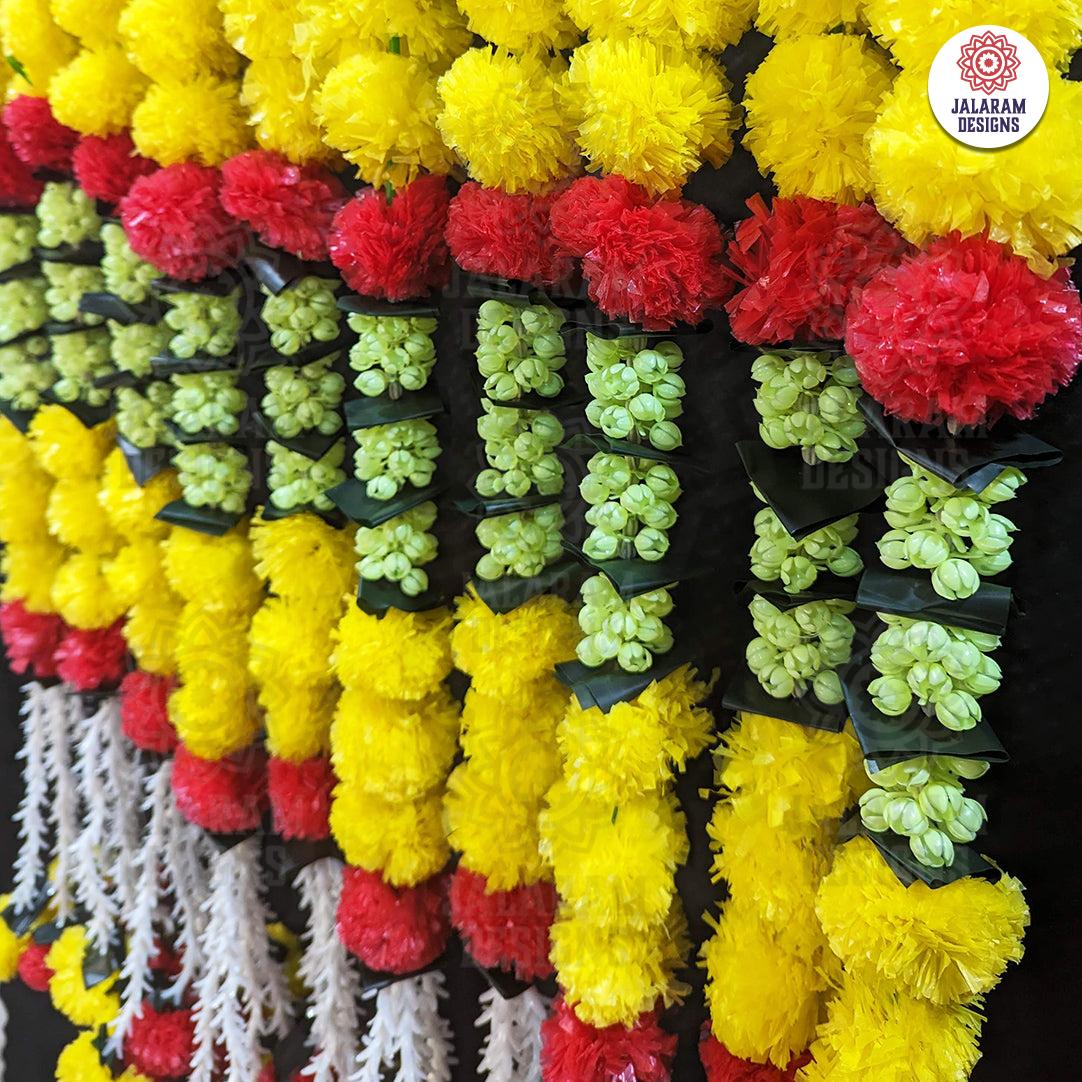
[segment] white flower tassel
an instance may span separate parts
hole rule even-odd
[[[168,995],[179,1003],[203,967],[202,940],[207,920],[205,905],[210,889],[210,866],[213,855],[213,847],[204,832],[184,818],[171,800],[169,827],[166,842],[165,870],[172,897],[172,940],[174,949],[180,953],[180,968],[169,988]]]
[[[261,1072],[264,1036],[284,1036],[289,1027],[291,1008],[289,991],[282,969],[273,959],[266,931],[268,916],[262,898],[259,838],[251,837],[214,857],[210,893],[205,905],[207,920],[202,939],[203,968],[194,985],[198,999],[194,1012],[195,1044],[190,1082],[210,1082],[219,1075],[215,1068],[215,1048],[220,1045],[227,1059],[223,1082],[255,1082]]]
[[[45,877],[47,867],[49,784],[46,757],[50,733],[49,716],[65,709],[63,689],[57,686],[46,688],[35,681],[26,685],[21,713],[23,738],[18,756],[23,762],[23,796],[15,816],[18,825],[19,851],[15,861],[12,903],[18,909],[24,909],[32,904]]]
[[[450,1082],[454,1059],[450,1024],[439,1014],[439,1001],[447,995],[442,972],[436,971],[398,981],[377,991],[375,1012],[364,1038],[364,1044],[351,1082]]]
[[[487,989],[480,997],[481,1010],[476,1026],[488,1029],[482,1045],[479,1071],[490,1082],[541,1082],[541,1026],[549,1012],[550,1001],[533,987],[512,998],[506,999],[494,989]]]
[[[113,854],[111,876],[121,915],[131,911],[136,902],[143,835],[143,804],[148,772],[138,754],[123,735],[119,698],[111,698],[105,720],[107,725],[104,764],[106,787],[110,800],[110,832],[112,836]]]
[[[326,856],[301,869],[296,877],[301,903],[309,913],[299,974],[305,986],[311,990],[307,1014],[311,1022],[309,1045],[315,1054],[303,1073],[315,1082],[346,1082],[357,1058],[358,1022],[356,999],[358,981],[350,957],[336,932],[337,910],[342,887],[342,862]]]
[[[53,877],[53,894],[58,922],[66,922],[74,915],[75,889],[72,855],[79,831],[79,809],[75,778],[72,764],[71,733],[80,731],[86,720],[82,699],[79,693],[67,689],[58,697],[49,697],[46,713],[48,738],[45,754],[46,771],[52,790],[52,802],[50,806],[50,820],[55,830],[55,871]]]

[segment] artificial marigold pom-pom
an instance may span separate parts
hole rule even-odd
[[[574,254],[583,257],[583,273],[589,285],[589,295],[608,315],[641,324],[647,329],[667,329],[681,321],[697,325],[707,309],[719,307],[732,289],[721,268],[722,240],[719,225],[707,208],[682,199],[652,200],[645,191],[619,177],[585,177],[577,181],[555,201],[551,214],[552,233]]]
[[[65,632],[65,625],[61,618],[53,614],[30,612],[20,599],[0,605],[0,631],[11,671],[17,674],[28,674],[37,679],[46,679],[56,675],[55,652]]]
[[[13,88],[17,90],[29,86],[35,94],[44,94],[51,75],[74,55],[79,43],[54,21],[50,0],[5,0],[0,6],[0,32],[4,54],[17,60],[26,75],[17,74],[12,80]]]
[[[566,280],[573,270],[573,260],[552,235],[549,218],[555,195],[539,196],[526,193],[511,194],[498,188],[486,188],[471,181],[461,188],[450,204],[446,234],[452,256],[462,269],[476,274],[491,275],[541,285],[550,285]]]
[[[77,1026],[97,1028],[113,1021],[119,1008],[119,1000],[115,989],[119,975],[115,971],[91,987],[87,987],[84,964],[91,945],[85,929],[82,925],[68,925],[53,943],[46,957],[46,964],[54,971],[49,986],[50,997],[55,1009]]]
[[[157,1011],[149,1002],[144,1001],[138,1012],[132,1019],[124,1041],[124,1054],[126,1061],[139,1071],[157,1080],[187,1077],[194,1044],[194,1023],[191,1009]]]
[[[804,36],[776,44],[758,69],[748,78],[744,100],[748,130],[742,141],[764,173],[772,173],[781,196],[802,195],[845,203],[860,203],[872,189],[863,136],[875,119],[880,100],[891,87],[893,71],[888,61],[861,37],[843,34],[827,34],[818,36]]]
[[[849,311],[846,346],[856,363],[864,389],[881,403],[887,412],[911,421],[948,421],[965,426],[993,420],[1005,413],[1022,420],[1031,416],[1041,402],[1071,380],[1082,357],[1082,305],[1065,269],[1044,280],[1002,246],[979,236],[960,241],[957,235],[934,242],[927,251],[908,258],[899,266],[885,270],[865,286]]]
[[[0,133],[0,207],[11,209],[32,208],[38,201],[44,188],[44,181],[35,178],[31,168],[18,157],[7,136],[5,128]]]
[[[827,33],[841,27],[847,30],[862,30],[860,16],[864,9],[864,0],[759,0],[755,18],[756,28],[777,42],[785,41],[801,35]]]
[[[266,803],[265,770],[265,756],[261,749],[254,746],[221,760],[207,760],[196,757],[182,744],[177,747],[173,766],[172,785],[178,809],[187,819],[206,830],[216,833],[238,833],[253,830],[259,825]]]
[[[332,789],[335,783],[335,776],[327,757],[317,757],[298,763],[272,757],[268,762],[268,793],[275,831],[284,839],[320,840],[329,836],[329,815]]]
[[[128,132],[106,136],[88,135],[79,140],[73,155],[73,167],[76,180],[90,198],[116,205],[125,196],[136,179],[154,172],[156,167],[153,161],[138,154]]]
[[[66,173],[71,169],[72,154],[80,134],[57,120],[46,98],[19,94],[5,105],[3,111],[3,122],[7,130],[8,140],[19,159],[25,164],[36,169],[45,169]]]
[[[834,341],[844,337],[846,307],[857,290],[882,268],[897,264],[910,247],[869,203],[854,207],[805,198],[775,199],[769,210],[758,195],[747,202],[752,215],[739,223],[726,254],[742,285],[725,306],[734,338],[749,344]]]
[[[102,1061],[96,1043],[97,1026],[96,1029],[83,1031],[60,1051],[55,1068],[55,1082],[111,1082],[115,1079],[125,1082],[149,1082],[144,1076],[129,1068],[117,1077],[111,1066],[106,1066]]]
[[[794,1082],[797,1071],[809,1061],[808,1055],[796,1057],[783,1069],[769,1063],[758,1063],[734,1056],[725,1046],[706,1031],[699,1045],[700,1058],[706,1072],[708,1082]]]
[[[420,177],[388,198],[384,191],[373,189],[363,191],[344,205],[335,216],[329,242],[330,258],[350,288],[361,294],[395,301],[420,297],[446,283],[449,271],[449,255],[444,235],[450,201],[445,179],[441,176],[430,175]]]
[[[576,24],[592,38],[617,37],[633,34],[651,40],[717,52],[737,42],[748,27],[755,7],[755,0],[566,0],[566,9]]]
[[[125,51],[120,46],[111,45],[100,48],[81,50],[74,59],[54,74],[49,85],[49,102],[58,121],[85,135],[107,135],[119,133],[129,125],[133,112],[147,90],[147,79],[128,61]]]
[[[283,249],[305,260],[322,260],[327,258],[327,239],[334,216],[346,202],[347,194],[340,181],[328,170],[314,166],[297,166],[278,154],[258,150],[244,153],[224,163],[222,169],[221,201],[226,210],[236,218],[247,223],[267,245]]]
[[[324,598],[334,598],[334,608],[340,608],[343,594],[353,592],[355,571],[354,532],[353,527],[335,528],[314,515],[292,515],[281,519],[253,518],[249,534],[250,546],[257,574],[266,581],[271,592],[288,600],[310,605],[327,604]]]
[[[218,170],[191,163],[168,166],[135,181],[120,207],[125,233],[134,252],[168,275],[185,280],[198,280],[220,272],[238,260],[247,243],[248,231],[228,214],[219,200],[220,174]]]
[[[25,985],[32,990],[38,992],[47,992],[53,973],[46,960],[51,944],[35,942],[31,940],[20,955],[18,963],[18,975]]]
[[[66,631],[55,652],[56,670],[60,678],[77,690],[86,691],[117,685],[124,673],[127,646],[123,637],[122,622],[118,621],[108,627],[89,630],[71,628]]]
[[[368,967],[379,972],[408,973],[429,965],[443,952],[450,932],[443,876],[432,877],[412,887],[396,888],[388,885],[378,874],[347,865],[343,870],[342,890],[337,915],[338,934],[343,944]]]
[[[175,678],[158,676],[137,669],[124,677],[120,689],[122,731],[138,748],[160,754],[168,754],[176,747],[177,741],[176,733],[168,714],[168,698],[175,687]]]
[[[225,38],[222,17],[216,0],[132,0],[128,0],[119,20],[120,33],[132,62],[150,78],[156,80],[183,80],[192,77],[194,72],[213,72],[228,75],[236,71],[241,59]]]
[[[323,143],[315,111],[316,95],[309,92],[301,63],[293,55],[285,57],[262,56],[252,61],[245,70],[241,90],[241,103],[247,111],[256,143],[265,150],[281,153],[292,162],[306,164],[337,160],[335,151]]]
[[[487,41],[517,53],[533,48],[544,50],[571,48],[578,44],[579,34],[565,12],[559,0],[459,0],[458,7],[467,18],[469,29]]]
[[[551,882],[543,881],[506,890],[490,890],[484,877],[459,866],[453,874],[450,891],[451,920],[474,960],[484,968],[500,968],[511,972],[518,980],[529,981],[548,978],[554,971],[549,955],[550,942],[549,929],[554,918],[557,900],[555,888]]]
[[[629,1027],[614,1025],[596,1028],[579,1020],[562,995],[554,1005],[552,1014],[542,1025],[542,1076],[545,1082],[612,1082],[617,1079],[632,1078],[639,1082],[669,1082],[671,1060],[676,1048],[677,1038],[660,1028],[657,1010],[644,1013]]]
[[[437,84],[443,105],[437,122],[445,142],[459,154],[472,177],[483,184],[511,192],[538,191],[572,172],[579,159],[561,90],[567,67],[562,60],[530,54],[513,56],[502,49],[494,52],[487,47],[470,49],[457,58]]]
[[[596,39],[576,49],[570,64],[566,94],[572,123],[577,126],[579,147],[594,169],[619,175],[657,195],[677,192],[704,161],[719,167],[729,158],[733,147],[732,135],[738,126],[738,116],[728,95],[729,84],[718,64],[707,55],[634,37]]]

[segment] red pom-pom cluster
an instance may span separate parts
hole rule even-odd
[[[423,175],[389,197],[381,190],[367,189],[346,203],[335,216],[329,243],[330,258],[350,288],[360,294],[395,301],[420,297],[445,285],[449,271],[449,255],[445,235],[450,200],[445,180],[441,176]]]
[[[259,825],[266,806],[266,765],[264,751],[254,746],[220,760],[204,760],[194,755],[182,744],[177,747],[172,769],[172,786],[178,810],[190,821],[212,833],[231,834],[254,830]]]
[[[881,403],[887,412],[909,421],[927,422],[945,420],[961,426],[993,421],[1005,413],[1020,419],[1031,417],[1038,404],[1072,379],[1082,355],[1082,305],[1065,269],[1044,280],[1006,248],[982,236],[962,240],[956,235],[934,242],[927,251],[905,259],[901,266],[883,271],[866,286],[849,310],[846,349],[854,358],[864,389]]]
[[[631,1028],[618,1025],[596,1028],[581,1022],[562,996],[555,1002],[552,1014],[542,1025],[542,1073],[544,1082],[612,1082],[626,1078],[641,1082],[669,1082],[671,1061],[678,1039],[660,1028],[657,1011],[645,1012]]]
[[[168,275],[179,279],[196,281],[218,273],[236,263],[248,243],[248,230],[225,211],[219,197],[221,178],[219,170],[190,163],[184,163],[164,168],[136,180],[120,205],[121,219],[130,244],[135,253]]]
[[[708,309],[719,307],[732,289],[722,264],[723,241],[718,223],[705,207],[683,199],[655,200],[645,190],[616,175],[604,178],[584,177],[575,182],[552,204],[550,225],[557,240],[574,255],[581,257],[590,297],[611,317],[625,318],[648,329],[666,329],[681,321],[697,325]]]
[[[37,943],[32,940],[22,952],[19,958],[17,969],[19,977],[27,987],[36,992],[47,992],[53,975],[53,970],[47,965],[46,960],[51,944]]]
[[[88,630],[68,628],[55,651],[56,671],[59,677],[78,691],[87,691],[113,686],[119,683],[125,672],[127,652],[127,646],[122,633],[123,621],[119,620],[107,628]]]
[[[336,780],[329,758],[317,757],[298,763],[272,757],[268,763],[268,790],[275,831],[283,838],[292,839],[318,840],[328,837],[331,794]]]
[[[339,180],[329,171],[319,166],[297,166],[275,152],[253,150],[234,157],[222,165],[221,203],[233,217],[250,225],[266,244],[284,250],[306,260],[327,259],[327,241],[334,216],[347,200],[348,194]]]
[[[0,131],[0,207],[7,209],[29,209],[34,207],[42,194],[44,182],[36,178],[31,169],[17,156],[6,135],[6,131]]]
[[[450,891],[451,919],[474,960],[484,968],[497,967],[511,971],[520,980],[528,981],[547,978],[554,972],[549,958],[549,930],[555,915],[557,897],[553,883],[541,882],[504,891],[488,891],[485,877],[459,866],[453,875]]]
[[[749,344],[832,341],[843,338],[845,311],[853,293],[883,268],[897,264],[910,246],[868,203],[853,207],[802,197],[774,200],[769,211],[758,195],[747,202],[752,215],[738,224],[727,254],[743,285],[726,305],[734,338]]]
[[[80,136],[77,132],[57,121],[46,98],[20,94],[8,102],[3,111],[3,121],[8,133],[8,138],[17,157],[29,167],[65,173],[70,172],[73,152]]]
[[[2,636],[10,669],[17,674],[29,674],[38,679],[46,679],[57,675],[56,652],[65,632],[65,623],[59,616],[32,612],[26,609],[21,600],[0,604],[0,632]]]
[[[445,882],[442,876],[433,877],[414,887],[400,889],[388,885],[378,874],[347,866],[343,872],[342,891],[337,914],[338,933],[342,943],[368,967],[376,971],[400,974],[413,972],[433,962],[444,950],[450,931],[445,895]]]
[[[125,132],[108,136],[85,135],[79,141],[74,151],[72,162],[76,180],[90,198],[113,204],[119,203],[128,192],[134,181],[155,171],[157,167],[153,161],[138,154],[129,134]]]
[[[549,285],[566,280],[573,271],[573,259],[553,236],[550,225],[550,214],[556,195],[537,196],[526,193],[515,194],[469,182],[462,187],[450,204],[446,235],[452,256],[463,269],[472,273],[497,276],[538,285]]]
[[[191,1009],[182,1009],[157,1012],[149,1002],[144,1001],[137,1016],[133,1018],[124,1041],[124,1056],[126,1064],[143,1074],[155,1079],[183,1078],[188,1076],[194,1043],[194,1023]]]
[[[154,675],[137,669],[125,676],[120,688],[122,730],[131,742],[141,749],[159,754],[168,754],[177,746],[177,735],[168,714],[168,698],[176,683],[174,678]]]
[[[771,1064],[758,1064],[735,1056],[710,1033],[705,1031],[699,1046],[700,1057],[706,1072],[708,1082],[795,1082],[796,1072],[812,1059],[807,1053],[792,1059],[784,1070]]]

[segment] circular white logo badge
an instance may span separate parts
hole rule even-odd
[[[1046,108],[1049,94],[1049,80],[1046,67],[1037,49],[1022,35],[1008,28],[994,25],[979,25],[967,29],[955,35],[941,47],[929,71],[928,92],[931,107],[940,125],[954,138],[972,147],[995,148],[1008,146],[1024,138],[1037,125]]]

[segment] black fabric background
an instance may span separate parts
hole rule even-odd
[[[1076,630],[1082,590],[1073,536],[1082,518],[1082,434],[1077,423],[1082,391],[1077,385],[1050,402],[1030,428],[1066,453],[1061,466],[1038,471],[1006,511],[1020,526],[1008,579],[1024,610],[1011,623],[1000,657],[1006,680],[987,711],[1013,761],[992,771],[986,793],[991,823],[981,847],[1026,884],[1033,915],[1025,959],[988,999],[983,1058],[974,1075],[976,1082],[1068,1079],[1081,985],[1082,945],[1076,914],[1082,895],[1082,872],[1072,837],[1078,805],[1075,771],[1082,757],[1076,665],[1082,657]],[[733,582],[746,576],[755,502],[746,484],[733,443],[756,433],[747,355],[735,350],[722,321],[708,335],[680,340],[687,357],[686,446],[708,469],[685,475],[678,544],[708,558],[714,572],[678,593],[677,638],[697,637],[706,666],[720,669],[722,686],[741,667],[750,621],[731,591]],[[444,424],[445,458],[460,482],[480,467],[473,422],[477,410],[472,358],[465,354],[474,314],[456,280],[442,306],[439,376],[452,410]],[[2,989],[11,1017],[8,1033],[8,1077],[23,1082],[52,1079],[56,1054],[74,1032],[42,998],[15,981]],[[702,756],[678,784],[691,836],[691,858],[678,877],[694,940],[700,943],[709,932],[701,914],[716,904],[719,892],[709,882],[705,824],[710,808],[698,792],[712,783],[709,756]],[[4,669],[0,675],[0,879],[7,883],[15,846],[12,816],[18,802],[18,685]],[[706,169],[693,179],[688,195],[710,206],[726,224],[744,216],[744,201],[753,191],[771,191],[741,148],[721,171]],[[449,973],[449,1003],[460,1059],[456,1080],[474,1080],[479,1036],[473,1024],[483,978],[474,969],[457,967]],[[697,991],[667,1022],[682,1038],[673,1077],[679,1082],[703,1079],[694,1046],[705,1015],[698,970],[690,971]],[[443,563],[448,587],[460,587],[478,554],[470,522],[446,507],[441,517]],[[737,87],[770,46],[754,33],[726,56],[727,69]],[[873,514],[861,533],[866,552],[883,525]],[[719,729],[730,720],[718,711]],[[581,365],[581,342],[573,350]]]

